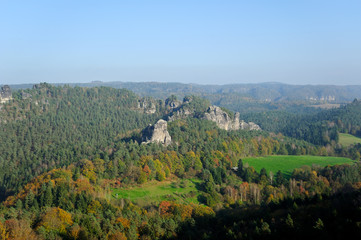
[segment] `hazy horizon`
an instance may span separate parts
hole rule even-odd
[[[21,84],[45,82],[52,83],[85,83],[94,81],[113,82],[172,82],[202,84],[240,84],[275,82],[297,85],[361,85],[361,16],[359,12],[361,1],[323,1],[263,1],[249,2],[229,1],[221,3],[217,1],[154,1],[150,2],[118,1],[40,1],[33,2],[23,1],[5,1],[1,3],[0,18],[0,84]]]

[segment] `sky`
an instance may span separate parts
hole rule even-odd
[[[361,1],[344,0],[340,1],[324,0],[247,1],[217,0],[180,1],[176,0],[159,1],[155,0],[131,1],[54,0],[40,1],[0,0],[0,84],[36,83],[41,82],[60,83],[103,81],[132,81],[141,82],[146,81],[215,84],[273,82],[293,84],[325,84],[342,85],[361,84]]]

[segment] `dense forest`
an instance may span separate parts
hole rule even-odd
[[[65,86],[54,86],[43,83],[32,89],[13,91],[13,100],[2,105],[0,111],[0,135],[2,139],[0,161],[1,206],[0,211],[0,239],[273,239],[314,237],[336,239],[350,235],[361,236],[360,211],[361,167],[360,163],[361,143],[343,147],[339,142],[338,133],[350,133],[356,136],[360,134],[361,103],[357,100],[340,108],[315,112],[311,111],[300,115],[272,111],[263,113],[250,113],[243,119],[255,121],[264,131],[235,130],[228,131],[218,128],[216,123],[202,118],[210,102],[195,96],[186,96],[181,107],[174,107],[177,98],[171,95],[166,101],[149,98],[142,98],[127,90],[104,87],[89,88]],[[281,171],[272,173],[264,168],[257,172],[254,167],[244,163],[244,158],[271,155],[340,156],[354,159],[353,164],[321,167],[315,165],[296,168],[288,176]],[[194,181],[196,190],[177,195],[166,195],[156,201],[135,201],[115,195],[117,191],[141,188],[147,184],[173,184],[179,189],[186,189],[190,181]],[[168,146],[158,143],[143,144],[141,140],[142,130],[160,119],[166,119],[173,114],[174,109],[182,112],[191,109],[194,114],[168,122],[168,130],[173,142]]]
[[[242,116],[245,120],[259,122],[261,126],[264,130],[275,132],[280,132],[287,136],[305,140],[306,141],[319,145],[324,145],[338,142],[338,133],[349,133],[357,136],[361,136],[361,118],[359,117],[361,114],[361,101],[355,100],[351,103],[336,109],[323,110],[315,113],[291,113],[284,111],[271,111],[260,113],[250,113]]]

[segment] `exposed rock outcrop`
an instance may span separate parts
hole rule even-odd
[[[170,116],[168,116],[168,121],[174,121],[178,119],[183,119],[194,114],[194,112],[186,108],[182,108],[176,111],[172,112]]]
[[[219,107],[215,106],[210,106],[205,114],[204,113],[204,118],[211,121],[216,122],[217,126],[222,129],[227,130],[236,130],[240,129],[239,114],[240,113],[236,113],[234,118],[233,119],[224,111]]]
[[[177,98],[174,97],[172,98],[167,98],[165,101],[165,105],[167,108],[174,109],[179,107],[180,105],[181,107],[182,102],[175,99]]]
[[[23,91],[22,90],[21,95],[23,100],[31,98],[33,96],[29,93],[27,93]]]
[[[156,124],[148,126],[143,132],[143,141],[142,143],[146,144],[156,142],[160,143],[166,146],[167,146],[172,143],[171,142],[171,137],[167,129],[167,121],[166,121],[162,119],[158,120]]]
[[[252,122],[248,123],[244,122],[245,121],[240,121],[240,115],[239,113],[235,113],[234,118],[230,117],[228,113],[224,111],[219,107],[215,106],[210,106],[204,116],[205,119],[215,122],[219,128],[226,130],[237,130],[241,129],[246,130],[261,130],[261,128],[256,124]]]
[[[156,107],[155,103],[151,99],[147,99],[143,98],[138,101],[138,106],[136,107],[145,113],[150,114],[152,114],[156,112]]]
[[[3,85],[5,86],[1,87],[0,98],[0,103],[5,103],[10,101],[11,99],[12,101],[12,93],[10,87],[7,85]]]
[[[240,129],[245,130],[261,130],[260,126],[255,123],[251,122],[247,123],[242,120],[240,124]]]

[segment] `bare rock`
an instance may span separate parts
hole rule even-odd
[[[144,98],[140,100],[139,99],[137,108],[147,114],[151,114],[156,113],[156,107],[155,102],[150,99],[146,99]]]
[[[174,109],[179,108],[177,107],[181,106],[182,103],[179,101],[174,97],[169,97],[171,98],[167,98],[165,101],[165,105],[167,108]]]
[[[156,124],[148,126],[143,132],[143,142],[141,142],[146,144],[150,143],[157,142],[167,146],[172,143],[171,142],[171,137],[168,131],[167,130],[167,121],[160,119]]]
[[[239,113],[234,115],[236,116],[233,119],[224,111],[219,107],[215,106],[210,106],[204,116],[205,119],[215,122],[219,128],[226,130],[238,130],[240,127],[239,117]]]
[[[27,93],[23,91],[22,90],[21,95],[23,100],[25,100],[33,97],[32,96],[30,93]]]
[[[182,108],[176,111],[172,112],[170,116],[168,116],[168,121],[174,121],[178,119],[184,119],[194,114],[194,112],[186,108]]]
[[[247,123],[246,122],[242,120],[240,124],[240,129],[245,130],[261,130],[260,126],[255,123],[251,122]]]
[[[247,130],[261,130],[261,128],[256,124],[252,122],[246,123],[244,120],[240,121],[240,115],[239,113],[235,113],[234,118],[230,117],[228,113],[224,111],[219,107],[215,106],[210,106],[204,116],[205,119],[215,122],[219,128],[226,130],[240,130],[238,129]]]
[[[0,96],[0,102],[3,103],[10,102],[8,101],[12,100],[12,93],[10,87],[7,85],[3,85],[5,86],[1,87]]]

